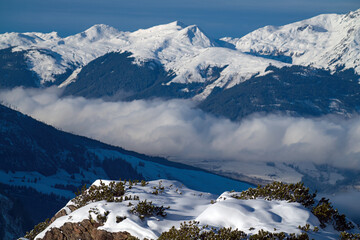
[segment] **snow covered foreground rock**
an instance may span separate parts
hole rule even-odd
[[[313,194],[301,184],[286,184],[275,182],[264,187],[249,190],[242,192],[225,192],[218,197],[214,195],[189,189],[179,182],[168,180],[160,180],[148,182],[142,181],[118,182],[97,180],[89,189],[83,189],[81,193],[73,199],[48,222],[42,223],[26,236],[31,239],[193,239],[316,239],[358,239],[359,230],[325,200],[316,201]],[[344,233],[345,230],[352,233]]]

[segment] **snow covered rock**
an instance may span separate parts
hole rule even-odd
[[[119,239],[126,239],[130,235],[140,239],[157,239],[164,232],[170,236],[181,226],[195,229],[199,226],[204,226],[202,231],[213,231],[215,235],[218,229],[237,229],[238,233],[248,237],[253,235],[257,237],[261,234],[283,234],[287,236],[306,235],[315,239],[337,239],[340,233],[330,225],[320,229],[320,223],[317,217],[312,213],[311,209],[298,202],[291,202],[284,200],[272,200],[263,198],[251,199],[257,195],[256,191],[263,192],[262,188],[244,193],[232,192],[226,192],[217,197],[211,194],[200,192],[189,189],[177,181],[159,180],[148,182],[114,182],[97,180],[88,190],[84,190],[81,195],[69,202],[66,207],[61,210],[62,214],[35,237],[35,239],[51,239],[48,237],[60,235],[70,239],[75,235],[69,229],[80,229],[75,234],[82,233],[78,237],[88,235],[85,239],[96,239],[90,234],[120,234],[125,237]],[[290,196],[310,196],[302,184],[289,186],[286,191],[290,192]],[[284,184],[276,183],[270,187],[277,197],[277,189],[284,189]],[[250,198],[239,199],[239,196],[250,196]],[[161,239],[168,239],[165,234]],[[91,233],[86,233],[87,228]]]

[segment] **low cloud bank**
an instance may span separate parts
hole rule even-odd
[[[360,116],[348,120],[326,117],[318,119],[308,119],[274,115],[264,116],[254,116],[247,118],[241,122],[235,123],[225,119],[214,117],[199,110],[188,100],[172,100],[168,101],[154,100],[148,101],[140,100],[129,102],[105,102],[101,100],[90,100],[78,97],[59,98],[60,92],[55,88],[44,89],[46,90],[17,88],[10,91],[0,91],[0,101],[15,108],[24,113],[63,130],[93,138],[113,145],[117,145],[130,150],[152,155],[163,156],[190,164],[200,160],[223,160],[277,162],[292,162],[305,161],[320,164],[326,164],[342,168],[360,169]]]
[[[334,207],[335,208],[339,210],[339,213],[344,214],[353,221],[360,226],[360,210],[359,206],[360,192],[358,191],[350,191],[346,192],[339,192],[335,194],[331,195],[320,195],[320,197],[324,197],[330,199],[330,201]]]

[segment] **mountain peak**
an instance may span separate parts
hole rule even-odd
[[[94,30],[101,31],[114,30],[118,31],[116,29],[111,26],[104,24],[96,24],[92,26],[86,30],[85,31],[85,32],[91,30],[96,29]]]
[[[169,23],[170,24],[181,27],[182,28],[186,28],[187,26],[187,25],[180,21],[176,20],[176,21]]]
[[[346,18],[350,18],[351,19],[356,18],[360,18],[360,8],[354,11],[351,11],[345,15]]]
[[[179,21],[174,21],[169,23],[157,25],[146,29],[140,29],[134,32],[135,33],[139,32],[137,33],[152,32],[150,33],[156,32],[160,33],[161,31],[164,35],[165,34],[169,33],[169,31],[174,32],[174,31],[176,32],[181,30],[187,27],[187,25]]]
[[[60,39],[60,37],[57,32],[53,31],[54,32],[46,33],[39,33],[37,32],[32,34],[40,38],[45,41],[48,40],[56,40]]]
[[[357,52],[359,48],[360,35],[358,34],[360,30],[360,8],[358,10],[344,14],[323,14],[304,20],[278,27],[272,27],[270,26],[258,29],[241,38],[235,39],[223,39],[226,41],[235,45],[238,50],[256,55],[261,55],[267,57],[285,57],[290,59],[293,64],[306,66],[310,65],[321,68],[329,69],[333,71],[341,67],[347,68],[354,68],[357,73],[360,73],[360,65]]]
[[[179,33],[181,36],[186,38],[189,39],[190,43],[193,45],[200,46],[204,48],[211,47],[215,45],[209,37],[196,25],[191,25],[189,26],[188,26],[179,31]]]
[[[175,21],[167,24],[158,25],[150,28],[145,29],[141,29],[137,31],[131,33],[131,38],[135,40],[134,42],[141,42],[141,46],[137,46],[137,48],[143,48],[144,44],[147,46],[153,46],[150,48],[157,49],[162,49],[174,47],[176,49],[183,49],[183,51],[193,51],[188,47],[192,46],[203,47],[208,47],[213,46],[212,42],[196,25],[192,25],[188,26],[183,23],[179,21]]]
[[[120,32],[116,29],[108,25],[104,24],[97,24],[80,33],[75,35],[76,36],[80,39],[86,39],[92,42],[97,41],[104,38],[108,38],[115,35],[119,33]]]

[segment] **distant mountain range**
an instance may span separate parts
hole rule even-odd
[[[256,112],[280,112],[297,116],[318,116],[331,113],[348,116],[359,112],[357,91],[360,71],[360,9],[343,15],[335,14],[326,14],[280,27],[267,26],[250,33],[241,38],[229,38],[213,39],[209,37],[195,25],[187,26],[179,22],[174,22],[132,32],[122,32],[106,25],[96,25],[81,33],[64,38],[59,37],[56,33],[6,33],[0,35],[0,88],[10,88],[17,86],[40,87],[56,85],[64,89],[64,95],[71,95],[112,100],[121,100],[144,99],[159,97],[167,99],[172,98],[188,98],[198,102],[203,110],[235,120]],[[252,94],[255,85],[258,92],[265,93],[267,98]],[[214,102],[222,105],[226,110],[216,107]],[[286,80],[290,77],[296,76],[291,82]],[[307,74],[299,74],[299,69]],[[314,89],[309,95],[308,89]],[[340,89],[333,87],[343,85]],[[299,103],[299,99],[307,100]]]

